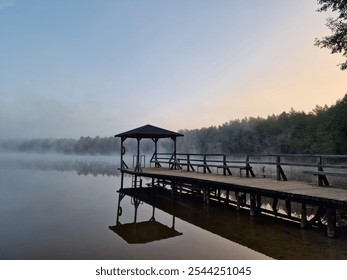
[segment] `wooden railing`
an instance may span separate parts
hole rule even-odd
[[[174,169],[181,169],[189,172],[193,171],[205,173],[214,173],[226,175],[232,175],[232,170],[237,169],[241,177],[245,173],[246,177],[255,177],[254,167],[257,166],[262,171],[257,173],[257,176],[267,177],[266,167],[275,167],[275,176],[277,180],[288,180],[284,167],[301,167],[300,174],[310,174],[318,177],[318,183],[320,186],[324,185],[329,186],[327,176],[334,176],[347,177],[347,155],[318,155],[296,154],[263,154],[241,155],[209,154],[195,154],[177,153],[175,158],[171,153],[158,153],[153,155],[150,161],[150,165],[156,167],[166,167]]]

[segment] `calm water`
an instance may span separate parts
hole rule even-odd
[[[0,259],[267,259],[271,258],[282,259],[347,259],[347,238],[327,239],[322,231],[312,230],[301,231],[297,224],[289,224],[264,216],[250,218],[246,211],[237,212],[232,208],[217,207],[213,205],[207,207],[195,202],[182,200],[172,204],[164,197],[158,197],[154,201],[140,202],[136,212],[135,201],[132,197],[126,196],[119,202],[119,195],[117,191],[120,185],[120,175],[117,170],[118,159],[113,157],[75,157],[69,156],[0,154]],[[155,226],[161,228],[160,235],[153,234],[153,217],[156,221]],[[120,224],[126,225],[114,231],[109,228],[117,224],[117,212]],[[126,181],[130,186],[131,178],[126,176]],[[138,227],[132,226],[135,220]],[[118,211],[119,205],[122,211]]]

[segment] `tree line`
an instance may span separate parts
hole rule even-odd
[[[112,136],[106,137],[102,137],[98,136],[94,137],[86,136],[82,136],[78,139],[56,139],[52,138],[46,139],[22,139],[0,140],[0,151],[7,152],[34,153],[52,153],[65,154],[88,155],[115,155],[120,153],[120,139]],[[136,154],[137,148],[137,143],[135,139],[129,139],[125,141],[124,145],[126,149],[126,154],[131,155]],[[145,139],[141,141],[141,152],[148,154],[152,154],[154,151],[154,145],[152,140]],[[168,150],[168,145],[166,140],[160,143],[161,151]]]
[[[347,94],[330,107],[317,105],[310,113],[299,112],[292,109],[288,112],[284,112],[279,115],[272,115],[265,118],[253,117],[230,121],[219,126],[189,130],[179,130],[185,137],[179,137],[177,141],[178,152],[195,153],[253,154],[258,153],[283,153],[296,154],[300,153],[311,154],[347,154]],[[120,139],[112,137],[87,137],[76,139],[40,139],[18,140],[0,140],[0,149],[15,152],[29,152],[50,153],[103,155],[120,154]],[[141,140],[141,152],[149,154],[153,152],[154,145],[151,139]],[[159,140],[159,152],[172,151],[172,140]],[[125,142],[126,154],[136,154],[136,140],[130,139]]]
[[[116,142],[114,137],[102,137],[104,138],[98,136],[93,138],[88,136],[89,137],[81,137],[78,139],[26,139],[4,140],[0,141],[0,149],[3,151],[17,152],[36,153],[51,153],[74,154],[101,154],[105,155],[115,153],[116,151]]]
[[[315,109],[308,113],[295,111],[293,108],[290,112],[284,112],[279,115],[272,115],[265,118],[245,118],[241,120],[233,120],[219,126],[213,126],[206,128],[191,130],[182,130],[179,132],[185,135],[179,143],[179,150],[186,152],[211,153],[239,154],[270,153],[283,153],[296,154],[300,153],[315,154],[347,154],[347,93],[342,99],[337,101],[336,104],[330,107],[326,106],[322,107],[317,105]]]

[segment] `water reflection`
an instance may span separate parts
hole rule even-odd
[[[128,195],[132,198],[150,205],[155,209],[159,209],[167,214],[185,221],[191,224],[263,254],[276,259],[347,259],[347,238],[343,237],[333,240],[327,238],[318,230],[313,228],[311,229],[301,230],[299,224],[265,215],[261,215],[254,217],[250,217],[248,211],[237,211],[232,207],[217,205],[217,203],[213,203],[207,206],[200,203],[186,196],[182,195],[179,199],[172,201],[171,194],[166,190],[158,190],[154,191],[148,188],[140,189],[126,189],[120,190],[120,196]],[[131,233],[122,232],[124,239],[129,238],[125,236]],[[135,208],[135,218],[138,210]],[[150,231],[152,230],[149,226],[146,230]],[[119,203],[118,212],[121,207]]]
[[[299,225],[262,215],[250,219],[248,211],[236,211],[231,207],[216,206],[214,203],[208,206],[184,196],[171,202],[171,195],[165,192],[152,193],[146,188],[135,194],[130,190],[120,194],[115,192],[115,186],[119,186],[121,177],[106,177],[119,175],[117,167],[119,160],[115,157],[104,157],[29,155],[0,155],[0,221],[0,259],[262,259],[270,257],[278,259],[347,259],[347,241],[344,236],[333,240],[325,238],[321,231],[317,232],[313,229],[302,231]],[[126,185],[131,186],[131,177],[125,177]],[[95,176],[77,176],[90,174]]]
[[[74,171],[79,175],[91,175],[95,176],[99,175],[106,176],[120,176],[120,173],[118,169],[118,159],[113,156],[78,156],[34,154],[8,154],[0,154],[0,169],[22,169],[33,170],[52,171],[50,170],[59,171]]]
[[[142,221],[138,221],[138,210],[141,203],[140,199],[133,197],[132,196],[131,203],[134,207],[134,218],[133,222],[123,224],[119,221],[123,213],[123,209],[121,206],[121,202],[125,195],[123,193],[119,193],[119,197],[117,211],[116,225],[108,227],[110,229],[124,239],[127,243],[132,244],[136,244],[145,243],[171,238],[181,235],[183,234],[175,230],[175,216],[172,215],[172,224],[170,227],[161,223],[157,221],[155,215],[156,211],[156,207],[152,205],[152,214],[149,220]],[[131,206],[126,208],[127,211],[131,210]]]

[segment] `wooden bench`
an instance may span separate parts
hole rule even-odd
[[[334,172],[328,171],[303,171],[303,173],[318,176],[318,185],[321,186],[328,186],[330,185],[328,181],[326,176],[332,176],[347,177],[347,173]]]

